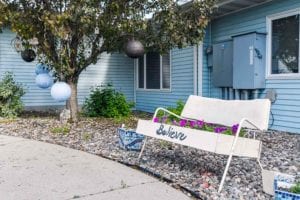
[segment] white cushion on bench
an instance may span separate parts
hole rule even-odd
[[[192,95],[188,98],[181,115],[182,117],[192,119],[203,120],[207,122],[231,126],[240,122],[244,117],[253,123],[262,130],[268,130],[269,115],[271,103],[269,99],[242,100],[225,100],[209,98]],[[244,123],[243,127],[254,128],[250,124]]]

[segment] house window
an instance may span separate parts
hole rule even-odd
[[[299,17],[300,13],[298,9],[298,11],[291,12],[279,15],[269,18],[269,27],[270,31],[269,46],[270,51],[269,64],[270,68],[269,71],[270,75],[300,75],[299,50]]]
[[[162,55],[158,53],[154,52],[150,52],[139,58],[137,64],[138,62],[138,68],[137,72],[138,76],[137,75],[138,88],[141,89],[165,90],[167,90],[171,89],[170,88],[171,73],[170,72],[170,55],[169,53]]]

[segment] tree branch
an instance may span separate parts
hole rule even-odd
[[[104,42],[101,46],[98,46],[98,44],[100,41],[101,36],[99,35],[97,35],[97,36],[93,43],[91,52],[90,56],[86,59],[82,66],[76,72],[76,76],[79,76],[81,72],[87,68],[87,67],[93,63],[98,60],[98,56],[106,51]]]

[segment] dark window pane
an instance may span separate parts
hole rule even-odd
[[[299,15],[290,16],[272,21],[272,60],[271,64],[272,68],[272,74],[293,73],[299,73],[299,19]]]
[[[162,85],[162,87],[165,89],[169,89],[170,87],[170,55],[168,54],[166,54],[162,56],[162,82],[163,80]]]
[[[146,88],[149,89],[160,89],[160,56],[158,53],[150,52],[152,53],[147,53],[146,58]]]
[[[143,56],[139,58],[138,61],[138,88],[144,88],[144,58]]]

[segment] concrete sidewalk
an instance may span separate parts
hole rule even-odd
[[[43,200],[47,199],[56,200],[79,199],[90,200],[94,199],[101,200],[182,200],[190,199],[181,192],[161,182],[138,171],[109,160],[83,152],[66,148],[56,145],[13,137],[4,136],[0,135],[0,199],[9,200],[35,200],[39,199]]]

